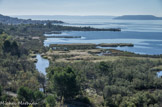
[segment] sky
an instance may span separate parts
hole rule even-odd
[[[162,0],[0,0],[0,14],[7,15],[108,15],[112,16],[131,15],[150,15],[161,16],[162,18]]]

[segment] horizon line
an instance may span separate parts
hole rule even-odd
[[[117,15],[81,15],[67,14],[59,14],[55,15],[49,14],[16,14],[18,15],[14,14],[1,14],[0,12],[1,15],[8,16],[108,16],[115,17],[120,16],[133,15],[150,15],[158,17],[162,17],[162,16],[159,16],[151,14],[131,14]]]
[[[142,15],[146,15],[147,16],[148,15],[149,17],[149,15],[158,17],[162,17],[162,16],[155,15],[149,14],[131,14],[127,15],[129,14],[121,15],[68,15],[64,14],[58,15],[60,14],[54,15],[46,14],[48,15],[44,14],[45,15],[39,14],[40,15],[36,14],[38,15],[27,14],[25,15],[8,15],[11,16],[84,16],[82,17],[87,16],[108,16],[112,17],[123,16],[131,16],[135,15],[133,16],[137,15],[142,16]]]

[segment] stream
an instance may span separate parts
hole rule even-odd
[[[48,74],[46,72],[46,68],[50,67],[49,66],[49,60],[48,59],[44,59],[40,54],[37,54],[36,57],[37,61],[35,65],[36,65],[36,69],[41,73],[45,75]]]
[[[47,59],[45,59],[39,54],[36,55],[37,62],[35,63],[36,67],[37,70],[42,74],[46,76],[47,72],[46,74],[46,68],[50,67],[49,66],[49,60]],[[44,92],[45,89],[42,87],[41,87],[38,89],[42,92]],[[46,83],[45,81],[45,83],[44,86]]]
[[[158,78],[162,77],[162,71],[158,72],[157,71],[157,76]]]

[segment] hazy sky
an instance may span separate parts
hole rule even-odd
[[[116,16],[121,15],[138,14],[162,16],[162,0],[0,0],[0,14],[9,15],[112,15]]]

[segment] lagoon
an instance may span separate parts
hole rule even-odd
[[[54,44],[59,43],[57,44],[70,43],[97,43],[95,44],[104,43],[130,43],[134,44],[134,47],[117,47],[116,49],[133,52],[143,54],[148,54],[152,55],[156,54],[157,55],[162,54],[162,20],[113,20],[114,16],[71,16],[61,15],[47,16],[49,15],[34,16],[30,15],[32,16],[17,16],[17,17],[26,19],[41,20],[60,20],[65,22],[65,23],[60,25],[66,26],[89,27],[87,26],[98,28],[121,28],[122,31],[120,32],[99,31],[89,31],[85,32],[81,31],[73,31],[69,32],[65,31],[60,34],[54,34],[46,35],[45,33],[45,36],[51,36],[49,35],[58,36],[81,36],[81,38],[48,38],[44,41],[44,45],[47,46],[54,43]]]
[[[162,54],[162,32],[138,32],[126,31],[118,32],[100,31],[69,31],[71,32],[66,31],[62,33],[60,36],[77,36],[81,36],[81,38],[48,38],[44,41],[44,45],[47,46],[48,46],[51,44],[62,44],[79,43],[93,43],[97,44],[104,43],[130,43],[134,44],[134,47],[115,47],[112,49],[118,49],[120,50],[132,52],[142,54],[147,54],[152,55],[156,54],[157,55]],[[60,35],[59,34],[45,34],[45,36],[54,36],[56,35],[58,36]],[[105,49],[110,47],[104,47]]]

